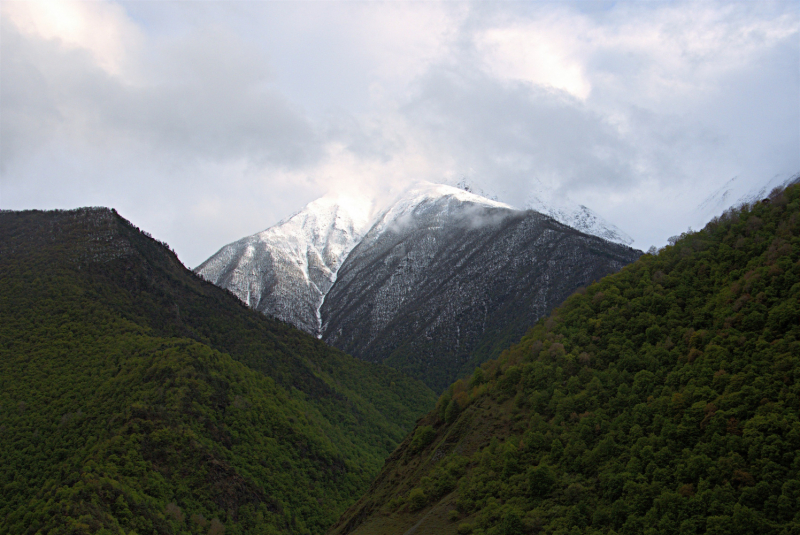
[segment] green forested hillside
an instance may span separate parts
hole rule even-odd
[[[415,526],[416,533],[507,534],[535,533],[716,534],[800,534],[800,186],[793,186],[765,201],[727,213],[701,231],[687,234],[655,255],[645,255],[635,263],[573,295],[547,319],[539,322],[519,343],[476,371],[470,380],[456,382],[393,454],[367,494],[341,518],[332,533],[402,533]]]
[[[192,275],[167,248],[107,209],[83,209],[65,212],[0,212],[0,533],[322,533],[355,498],[363,492],[388,455],[423,412],[433,407],[434,397],[425,386],[390,369],[360,362],[289,326],[248,309],[232,295]]]

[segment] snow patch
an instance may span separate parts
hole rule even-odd
[[[633,238],[617,227],[604,219],[586,206],[574,203],[566,199],[549,199],[545,201],[537,196],[532,196],[525,205],[526,209],[531,209],[549,216],[561,223],[585,233],[599,237],[611,242],[629,246],[634,242]]]
[[[326,294],[335,281],[337,271],[350,251],[359,243],[374,219],[374,202],[365,198],[327,195],[310,203],[297,213],[270,228],[226,246],[196,269],[197,273],[206,279],[230,290],[251,307],[294,324],[313,334],[320,335],[322,323],[319,311]]]
[[[764,184],[753,186],[753,181],[741,176],[736,176],[726,181],[722,186],[707,197],[694,209],[693,226],[701,229],[708,221],[732,207],[759,201],[768,196],[771,191],[776,188],[784,188],[800,180],[800,174],[789,175],[785,174],[777,174]]]

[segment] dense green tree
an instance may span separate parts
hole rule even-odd
[[[423,411],[433,407],[433,396],[425,386],[390,369],[358,361],[289,326],[250,310],[232,295],[196,277],[166,248],[108,209],[85,209],[65,212],[0,212],[0,533],[194,533],[322,533],[364,489],[390,453]]]
[[[436,524],[436,532],[499,535],[510,532],[560,534],[635,534],[800,533],[800,184],[757,203],[737,208],[710,222],[702,231],[685,233],[656,254],[647,254],[623,270],[577,292],[499,358],[482,366],[483,381],[456,384],[443,394],[438,407],[417,425],[431,427],[437,435],[424,450],[411,452],[407,438],[367,494],[343,516],[333,533],[368,533],[380,524],[382,534],[402,533],[412,525],[432,526],[439,509],[455,508],[459,514],[448,524]],[[423,480],[431,487],[456,456],[461,462],[453,493],[440,498],[428,494],[426,506],[412,513],[403,497]],[[449,405],[458,398],[460,413],[448,417]]]

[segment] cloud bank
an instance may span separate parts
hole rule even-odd
[[[0,209],[65,208],[88,205],[109,205],[174,247],[187,265],[197,265],[226,243],[268,227],[329,190],[354,191],[385,199],[417,180],[453,183],[464,180],[512,205],[523,206],[530,197],[566,198],[585,204],[633,236],[639,248],[662,244],[692,223],[697,205],[732,178],[753,186],[800,171],[800,8],[798,1],[743,3],[555,3],[147,2],[34,2],[9,0],[0,6]]]

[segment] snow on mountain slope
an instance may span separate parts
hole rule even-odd
[[[360,290],[347,296],[347,300],[369,309],[369,321],[365,320],[365,325],[377,325],[376,331],[384,328],[391,320],[400,306],[419,299],[417,280],[395,274],[389,284],[375,295],[363,301],[364,288],[377,286],[376,273],[382,269],[374,266],[383,263],[386,252],[390,250],[402,256],[413,249],[417,255],[432,259],[451,244],[442,241],[442,237],[458,229],[465,229],[472,235],[478,229],[498,222],[509,215],[523,213],[509,206],[451,186],[422,182],[403,193],[379,215],[369,231],[349,255],[345,265],[355,263],[363,267],[352,268],[348,280],[340,282],[346,287],[339,291],[348,294],[347,287],[359,286]],[[334,307],[323,303],[322,311],[324,340],[330,322],[345,314],[341,299]],[[470,250],[461,250],[461,261],[470,255]],[[353,277],[360,279],[353,285]],[[373,266],[367,269],[362,266]]]
[[[753,181],[739,176],[733,177],[705,199],[697,206],[693,215],[692,227],[701,228],[713,217],[722,213],[729,208],[747,203],[752,203],[767,197],[774,188],[784,188],[800,179],[800,174],[789,175],[780,174],[775,176],[766,183],[759,185],[753,186]]]
[[[416,218],[432,212],[436,220],[443,222],[450,215],[453,210],[463,210],[464,203],[469,203],[477,207],[490,207],[514,210],[514,208],[504,203],[498,202],[456,187],[426,182],[421,182],[404,192],[384,211],[378,217],[367,235],[367,239],[376,239],[388,229],[403,227],[411,223],[412,218]],[[481,223],[476,220],[476,224]]]
[[[521,336],[534,323],[576,289],[617,270],[638,257],[641,252],[576,231],[533,209],[524,211],[453,187],[425,184],[407,192],[382,215],[360,243],[350,252],[321,308],[324,341],[360,359],[387,364],[417,378],[438,392]]]
[[[633,238],[589,208],[561,196],[557,196],[537,181],[534,181],[534,186],[530,193],[526,196],[527,200],[523,202],[512,201],[515,208],[534,210],[548,216],[565,225],[612,242],[630,246],[634,242]],[[511,199],[516,198],[507,191],[486,192],[479,183],[473,183],[465,178],[456,183],[456,187],[479,195],[488,199],[498,200],[498,196],[493,193],[500,194],[501,198]]]
[[[373,220],[373,202],[366,199],[340,196],[325,196],[306,205],[300,212],[268,229],[225,246],[195,270],[202,277],[219,286],[229,289],[252,308],[277,317],[313,334],[320,335],[321,321],[319,310],[325,295],[336,280],[336,273],[347,255],[366,233]]]
[[[521,217],[526,213],[509,205],[471,192],[464,188],[420,181],[379,210],[376,200],[356,199],[342,195],[323,197],[309,204],[292,217],[264,231],[225,246],[195,270],[202,277],[231,291],[252,308],[277,317],[320,337],[331,319],[325,315],[338,313],[322,306],[336,280],[339,269],[356,247],[362,261],[383,250],[396,237],[413,230],[423,243],[414,245],[416,251],[430,250],[425,255],[433,255],[448,244],[435,243],[439,237],[450,235],[444,226],[455,226],[473,231],[496,223],[514,213]],[[571,227],[616,243],[629,244],[633,240],[583,206],[572,209],[564,206],[540,203],[532,207],[537,211]],[[378,297],[372,314],[389,315],[397,300]],[[414,287],[403,290],[413,299]]]
[[[538,196],[534,196],[526,203],[526,208],[534,210],[549,216],[561,223],[576,229],[582,232],[602,238],[608,241],[625,245],[633,244],[634,239],[614,225],[605,220],[586,206],[572,203],[564,200],[558,201],[553,200],[543,201]]]

